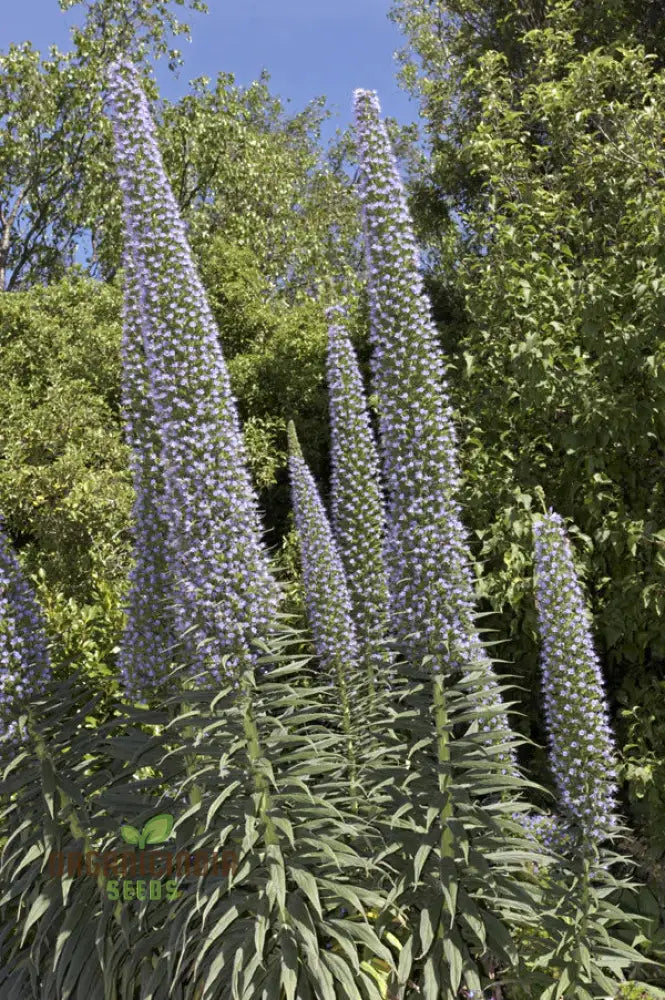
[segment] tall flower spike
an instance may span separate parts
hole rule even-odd
[[[275,618],[279,596],[264,547],[256,499],[249,475],[237,411],[213,318],[186,239],[185,229],[164,170],[149,109],[136,70],[128,63],[115,63],[109,70],[109,89],[117,171],[122,192],[127,245],[139,294],[139,324],[155,424],[160,440],[160,463],[164,476],[164,493],[156,508],[165,535],[174,586],[174,610],[177,634],[189,636],[189,649],[195,651],[191,668],[209,671],[218,682],[224,678],[236,683],[242,665],[252,661],[251,640],[267,632]]]
[[[43,619],[30,586],[25,577],[2,526],[0,526],[0,735],[12,741],[16,739],[18,732],[18,716],[30,703],[33,697],[44,694],[51,670]]]
[[[333,307],[326,312],[330,321],[328,345],[328,381],[331,429],[331,503],[334,532],[345,570],[361,657],[367,673],[368,693],[372,696],[378,686],[384,686],[389,678],[390,657],[380,644],[386,639],[389,627],[388,581],[384,559],[385,519],[379,474],[379,459],[373,436],[360,373],[355,353],[343,325],[333,321],[336,315],[344,315],[341,307]]]
[[[306,607],[316,650],[323,668],[336,679],[343,697],[357,692],[347,690],[348,681],[353,681],[359,660],[359,649],[352,617],[352,606],[343,567],[317,487],[302,455],[294,425],[290,422],[288,428],[289,454],[289,466],[293,507],[300,546]]]
[[[119,668],[125,694],[132,700],[139,700],[149,692],[154,692],[166,673],[167,664],[177,657],[176,649],[182,649],[183,643],[177,641],[173,608],[174,588],[169,547],[167,522],[162,509],[165,488],[159,434],[150,397],[150,385],[141,333],[140,294],[132,253],[125,252],[123,261],[125,288],[123,308],[122,372],[122,405],[126,437],[131,450],[130,460],[135,492],[133,524],[135,561],[130,573],[130,588],[126,607],[127,621],[120,645]]]
[[[501,703],[500,690],[474,624],[474,584],[466,537],[456,496],[460,481],[452,409],[448,400],[443,357],[439,349],[419,271],[419,258],[404,192],[375,92],[356,90],[354,106],[368,275],[373,382],[379,401],[380,443],[384,483],[388,494],[388,530],[387,545],[393,627],[406,656],[419,663],[426,654],[433,655],[433,669],[448,675],[461,669],[478,705],[489,712],[482,725],[489,742],[503,742],[510,730],[505,712],[491,710]],[[513,755],[500,751],[498,758],[508,764]]]
[[[616,759],[599,662],[593,647],[591,619],[575,571],[572,550],[559,515],[550,510],[543,520],[534,525],[537,611],[542,642],[542,666],[545,714],[549,737],[551,766],[559,792],[562,813],[580,829],[587,843],[598,843],[617,826]]]

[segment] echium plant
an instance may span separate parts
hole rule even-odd
[[[44,694],[46,685],[50,677],[51,667],[43,618],[29,583],[25,577],[1,523],[0,526],[0,736],[12,741],[18,739],[18,717],[29,705],[33,697]]]
[[[367,674],[367,689],[371,699],[379,686],[384,687],[389,677],[390,658],[383,644],[390,628],[388,580],[384,557],[385,537],[385,514],[381,490],[378,452],[374,440],[357,358],[342,321],[342,307],[333,307],[326,312],[330,322],[328,340],[328,387],[330,407],[331,459],[331,507],[333,527],[346,575],[361,658]]]
[[[315,648],[323,670],[337,686],[347,724],[349,720],[350,706],[349,697],[359,692],[349,688],[356,682],[359,657],[358,643],[352,617],[351,601],[342,564],[319,493],[311,473],[303,457],[294,426],[291,421],[288,426],[289,462],[292,501],[300,548],[306,608]]]
[[[542,640],[542,677],[545,713],[550,749],[550,762],[558,790],[560,812],[572,831],[579,832],[588,846],[601,843],[618,826],[617,809],[616,758],[600,666],[593,644],[591,620],[575,570],[572,551],[560,516],[551,510],[542,520],[534,524],[535,545],[536,593],[539,627]]]
[[[345,739],[345,769],[348,776],[348,790],[352,809],[357,812],[360,801],[359,783],[365,748],[370,746],[371,709],[374,705],[373,692],[367,690],[367,677],[352,613],[352,602],[342,561],[324,506],[312,475],[303,457],[293,422],[288,424],[289,461],[292,501],[300,549],[306,609],[315,649],[329,687],[334,685],[339,714],[339,727]]]
[[[446,678],[459,672],[468,678],[479,707],[488,709],[481,726],[491,742],[504,743],[510,732],[506,714],[495,710],[501,699],[493,668],[475,629],[473,576],[457,493],[460,481],[453,414],[448,398],[444,364],[420,276],[418,252],[402,183],[374,91],[355,91],[355,118],[367,263],[374,390],[378,397],[383,480],[388,496],[388,526],[387,551],[393,629],[406,657],[417,664],[429,655],[434,673]],[[512,770],[512,751],[500,750],[497,757]]]
[[[130,438],[142,452],[135,465],[137,522],[144,514],[150,522],[137,530],[137,544],[142,547],[154,533],[166,539],[164,554],[138,553],[138,563],[146,559],[146,570],[135,578],[130,613],[144,610],[135,593],[151,570],[154,574],[153,599],[172,605],[177,636],[187,636],[187,655],[193,672],[209,672],[215,680],[236,681],[244,666],[252,660],[252,640],[268,632],[280,599],[262,539],[256,498],[249,475],[237,411],[216,327],[187,242],[184,225],[164,169],[148,104],[134,66],[118,62],[109,69],[108,79],[117,171],[122,194],[128,281],[125,293],[133,299],[126,334],[136,340],[125,348],[125,358],[133,357],[133,370],[126,375],[138,385],[145,372],[149,407],[133,416],[148,421],[141,432],[131,428]],[[139,620],[129,625],[125,643],[126,674],[147,672],[154,663],[151,657],[143,668],[129,648],[132,636],[144,626]],[[158,586],[169,586],[170,594],[157,593]],[[172,573],[168,580],[166,558]]]
[[[137,700],[156,688],[167,672],[165,668],[175,658],[178,645],[173,606],[174,584],[169,555],[169,538],[163,509],[164,485],[159,431],[150,397],[150,385],[142,339],[140,305],[140,288],[136,280],[136,266],[130,253],[124,259],[123,335],[121,349],[122,370],[121,391],[125,433],[130,449],[130,462],[135,492],[133,525],[134,539],[134,563],[130,571],[130,586],[127,601],[127,619],[119,652],[118,663],[123,690],[130,699]]]

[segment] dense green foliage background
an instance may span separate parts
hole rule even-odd
[[[577,551],[595,617],[597,645],[604,664],[624,758],[627,800],[657,855],[664,850],[665,743],[659,721],[665,698],[662,627],[664,590],[662,462],[663,456],[663,226],[665,166],[661,12],[658,5],[615,4],[600,17],[596,5],[583,3],[497,4],[404,2],[393,9],[411,42],[403,57],[403,78],[420,98],[432,155],[414,182],[414,209],[428,254],[429,278],[446,347],[451,358],[463,431],[466,518],[478,537],[478,558],[485,561],[481,590],[489,606],[502,614],[497,627],[511,639],[504,649],[528,689],[537,689],[534,613],[531,599],[530,512],[541,496],[575,523]],[[528,706],[532,734],[540,736],[535,698]],[[648,20],[635,7],[650,7]]]
[[[435,318],[449,359],[466,476],[463,499],[478,558],[479,588],[507,661],[524,688],[524,729],[541,740],[534,608],[531,593],[531,512],[546,502],[572,521],[581,571],[592,606],[623,759],[626,801],[652,870],[665,851],[665,647],[661,626],[665,604],[664,399],[665,9],[655,3],[588,4],[398,0],[392,12],[405,32],[404,81],[420,99],[424,130],[422,147],[400,135]],[[129,558],[131,490],[119,413],[119,359],[121,291],[119,202],[112,174],[109,127],[101,113],[100,68],[113,50],[139,39],[148,77],[150,56],[168,47],[164,4],[144,4],[144,19],[130,20],[131,3],[93,4],[70,52],[42,61],[30,47],[12,47],[0,60],[0,203],[5,291],[0,301],[0,508],[46,610],[61,668],[83,662],[101,686],[111,688]],[[364,358],[366,324],[355,190],[345,139],[325,153],[319,138],[324,109],[315,104],[289,119],[263,79],[245,90],[221,73],[213,85],[202,79],[175,105],[153,99],[165,161],[221,333],[275,555],[290,576],[297,601],[297,567],[286,491],[286,420],[295,418],[307,460],[320,481],[327,480],[327,403],[324,377],[325,307],[344,298],[351,310],[353,335]],[[73,265],[73,244],[82,238],[92,245],[88,266]]]

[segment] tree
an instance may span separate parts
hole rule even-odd
[[[599,46],[643,45],[654,57],[656,70],[665,66],[665,4],[660,0],[612,0],[601,7],[592,0],[569,0],[565,4],[546,0],[393,0],[390,16],[403,31],[408,43],[400,54],[402,84],[420,101],[431,161],[411,189],[417,199],[416,212],[420,233],[435,252],[445,219],[465,210],[480,194],[477,179],[470,172],[464,155],[467,135],[479,122],[482,111],[475,73],[484,54],[497,51],[505,58],[504,78],[510,82],[517,99],[539,71],[532,47],[526,41],[530,31],[549,31],[558,21],[570,35],[572,52],[589,53]],[[459,320],[459,310],[453,290],[444,284],[434,291],[444,310]],[[532,125],[537,134],[539,122]]]
[[[188,33],[188,26],[179,23],[164,0],[99,0],[88,5],[85,26],[73,30],[73,50],[63,54],[53,45],[46,60],[29,44],[11,44],[0,60],[0,290],[14,290],[61,277],[74,258],[78,242],[88,234],[92,244],[92,259],[95,264],[96,244],[111,189],[111,156],[108,124],[102,115],[105,66],[117,51],[132,51],[146,73],[149,57],[169,53],[171,68],[179,64],[179,52],[168,47],[170,34]],[[188,0],[192,10],[206,10],[200,0]],[[62,10],[72,7],[80,0],[61,0]],[[182,7],[185,0],[175,0]]]
[[[168,48],[168,37],[187,31],[162,0],[99,0],[88,4],[85,26],[73,30],[73,50],[63,54],[53,47],[45,60],[29,44],[13,45],[0,58],[0,167],[0,287],[15,290],[61,278],[81,247],[87,252],[86,271],[93,276],[111,281],[120,263],[120,206],[113,181],[112,146],[104,95],[105,68],[117,52],[131,52],[142,73],[179,206],[190,227],[194,250],[205,246],[219,228],[232,242],[249,247],[258,257],[262,271],[291,296],[312,294],[329,275],[348,288],[355,286],[359,259],[353,192],[340,160],[322,155],[319,127],[328,113],[318,99],[297,115],[287,116],[280,101],[269,93],[267,75],[245,89],[236,85],[232,74],[220,73],[211,88],[206,77],[193,80],[190,92],[177,102],[158,101],[150,60],[168,52],[172,70],[181,62],[177,50]],[[200,0],[188,0],[192,10],[205,10]],[[62,0],[63,10],[76,4]]]
[[[245,249],[273,291],[293,303],[317,292],[329,282],[357,291],[360,258],[355,194],[348,177],[321,149],[320,128],[328,113],[319,99],[294,116],[287,116],[281,101],[269,92],[267,74],[247,87],[237,85],[232,74],[219,73],[212,87],[206,77],[193,80],[191,91],[177,102],[161,102],[158,133],[167,172],[180,209],[189,226],[189,241],[204,268],[210,242],[220,236],[226,245]],[[117,265],[119,218],[114,210],[105,223],[104,266],[110,271]]]
[[[121,604],[130,557],[129,519],[132,497],[126,446],[122,440],[119,413],[120,293],[117,289],[81,278],[0,297],[0,460],[0,509],[27,573],[38,581],[38,591],[56,646],[53,662],[58,669],[71,660],[87,667],[100,683],[112,675],[112,654],[121,626]]]

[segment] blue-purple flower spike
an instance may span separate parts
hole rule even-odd
[[[382,643],[386,640],[389,627],[388,581],[384,558],[385,532],[385,514],[381,492],[378,454],[374,440],[356,355],[342,322],[343,310],[335,306],[326,313],[330,321],[328,347],[328,382],[331,428],[331,504],[334,533],[345,570],[361,657],[367,673],[369,694],[388,684],[390,658]]]
[[[122,372],[122,407],[135,493],[133,524],[135,561],[130,573],[130,588],[126,606],[127,622],[120,645],[119,666],[123,691],[131,700],[139,700],[149,692],[154,692],[167,672],[168,664],[178,658],[176,650],[182,650],[183,642],[177,640],[173,605],[175,594],[169,543],[168,523],[162,509],[165,491],[159,432],[150,398],[150,383],[141,333],[140,296],[132,255],[125,253],[124,272],[125,291],[123,307]]]
[[[43,618],[29,584],[25,577],[2,526],[0,524],[0,736],[14,742],[18,734],[18,715],[30,705],[33,697],[44,694],[51,670]]]
[[[315,647],[322,666],[330,675],[331,681],[337,681],[342,697],[356,694],[356,690],[349,690],[348,685],[353,684],[359,662],[359,649],[352,617],[352,605],[342,564],[322,502],[312,475],[303,458],[294,427],[291,422],[288,428],[290,477],[293,507],[300,546],[306,607]]]
[[[599,662],[593,646],[591,618],[575,571],[572,551],[560,516],[550,510],[543,520],[534,524],[535,544],[536,598],[542,645],[542,665],[545,714],[550,744],[550,762],[560,796],[560,811],[582,831],[587,842],[597,844],[617,826],[616,757]]]
[[[380,439],[383,479],[388,495],[388,529],[387,546],[393,628],[407,658],[419,664],[425,655],[433,655],[432,669],[447,676],[461,670],[478,706],[493,711],[481,725],[491,742],[504,742],[510,732],[506,713],[495,708],[502,703],[499,688],[474,624],[474,584],[465,531],[456,495],[460,481],[455,433],[443,362],[420,274],[418,253],[402,183],[374,91],[356,90],[354,106],[368,277],[373,384],[379,403]],[[501,750],[497,757],[512,769],[513,754]]]
[[[186,239],[185,229],[164,170],[148,105],[135,68],[126,62],[112,65],[108,79],[117,171],[123,198],[127,259],[131,258],[139,300],[136,320],[142,336],[133,356],[143,351],[152,410],[160,444],[159,465],[163,471],[163,497],[159,474],[154,477],[155,496],[147,502],[157,530],[163,531],[174,586],[173,601],[177,635],[188,633],[188,649],[197,651],[191,663],[193,671],[208,671],[215,680],[236,682],[240,669],[252,661],[251,642],[268,631],[277,611],[279,592],[269,567],[237,412],[214,321]],[[144,543],[140,528],[136,542]]]

